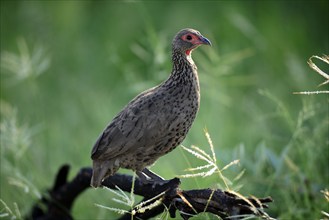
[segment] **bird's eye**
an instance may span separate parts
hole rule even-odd
[[[192,40],[192,36],[191,35],[187,35],[186,38],[188,41]]]

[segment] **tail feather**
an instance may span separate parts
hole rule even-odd
[[[103,161],[93,160],[93,173],[91,181],[91,186],[95,188],[100,187],[103,180],[107,175],[108,172],[111,167],[111,163],[108,161]]]

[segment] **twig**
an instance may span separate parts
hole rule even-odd
[[[248,215],[252,215],[266,219],[271,219],[264,210],[263,208],[268,208],[267,203],[273,202],[270,197],[258,199],[254,197],[250,198],[246,198],[242,197],[237,194],[217,189],[215,190],[210,189],[186,190],[179,189],[180,181],[177,177],[168,181],[164,184],[147,185],[143,185],[139,179],[136,179],[134,185],[134,194],[143,196],[145,198],[133,210],[119,218],[120,220],[129,219],[148,219],[158,215],[168,210],[171,217],[175,217],[178,210],[183,219],[187,219],[200,213],[207,212],[211,213],[225,219],[240,219]],[[90,187],[90,183],[92,172],[92,168],[82,168],[73,180],[68,183],[67,179],[70,167],[64,164],[60,169],[56,177],[54,185],[48,192],[48,197],[44,196],[40,202],[33,207],[31,215],[27,219],[41,220],[60,219],[69,220],[73,219],[70,212],[74,202],[81,193]],[[102,181],[102,185],[116,190],[116,186],[124,191],[131,192],[133,177],[128,175],[118,174],[118,173]],[[46,206],[46,210],[41,208]]]

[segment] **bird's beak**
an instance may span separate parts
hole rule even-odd
[[[211,46],[211,42],[206,38],[202,36],[199,37],[200,41],[200,44],[203,44]]]

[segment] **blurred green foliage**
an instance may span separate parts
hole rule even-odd
[[[233,178],[245,169],[244,175],[232,188],[241,188],[240,193],[259,197],[271,195],[275,202],[270,205],[269,214],[280,219],[321,219],[321,211],[329,212],[328,204],[320,191],[329,187],[328,95],[303,96],[291,94],[296,91],[316,90],[323,78],[308,67],[306,62],[311,55],[329,54],[329,1],[111,1],[7,1],[1,0],[1,96],[1,163],[0,198],[10,207],[17,207],[24,217],[32,205],[51,184],[58,168],[66,162],[72,166],[71,177],[82,167],[91,165],[90,150],[98,135],[115,114],[132,98],[140,92],[166,79],[171,69],[170,59],[172,38],[177,31],[186,27],[196,28],[213,43],[212,47],[202,47],[193,53],[194,62],[198,65],[202,96],[200,112],[185,142],[185,146],[196,145],[210,152],[203,130],[207,128],[212,138],[220,167],[236,159],[240,159],[240,166],[226,170],[226,175]],[[76,219],[111,219],[119,215],[97,207],[95,203],[113,207],[119,206],[111,200],[112,195],[100,189],[90,190],[81,196],[74,207],[73,214]],[[168,179],[184,173],[186,168],[200,166],[193,156],[179,148],[162,158],[151,169]],[[183,179],[182,188],[220,187],[218,177]]]

